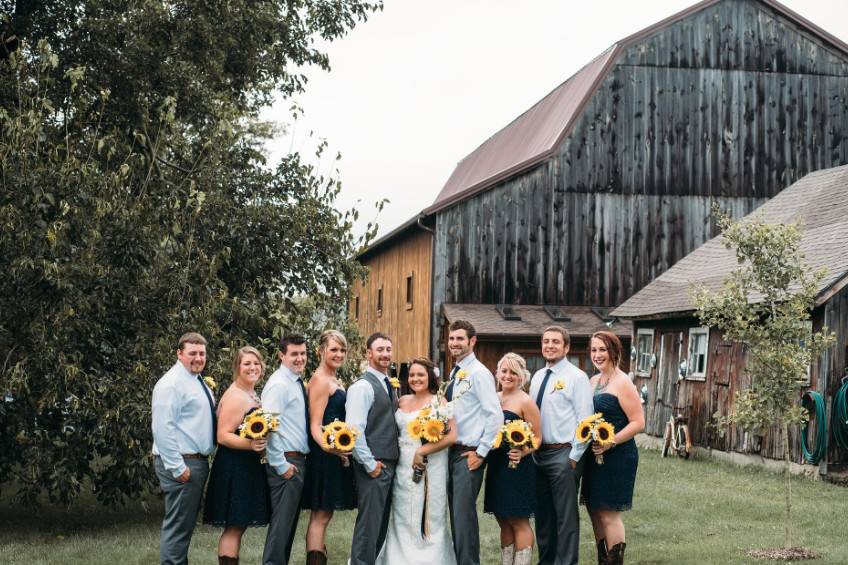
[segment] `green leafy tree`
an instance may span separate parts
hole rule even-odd
[[[158,377],[175,361],[175,338],[187,330],[199,330],[210,340],[208,374],[227,385],[233,348],[246,344],[258,346],[270,360],[281,332],[296,330],[313,336],[329,325],[352,331],[344,309],[350,283],[363,272],[352,258],[375,234],[373,223],[360,238],[352,234],[358,211],[338,212],[334,206],[342,186],[335,175],[324,177],[295,153],[270,167],[261,149],[274,130],[256,115],[277,89],[290,94],[304,87],[295,65],[329,66],[325,56],[313,47],[314,38],[335,39],[380,5],[351,0],[287,2],[0,2],[0,273],[0,484],[16,484],[21,501],[32,502],[43,492],[52,502],[68,503],[84,488],[92,488],[104,504],[135,498],[156,487],[150,455],[150,393]]]
[[[745,344],[748,354],[745,370],[751,380],[751,387],[737,392],[733,412],[720,425],[732,423],[762,435],[774,425],[782,431],[785,493],[784,546],[791,547],[791,499],[789,429],[805,420],[807,413],[799,404],[800,394],[809,367],[819,353],[833,343],[833,336],[826,328],[815,333],[811,331],[810,316],[824,271],[811,272],[805,267],[800,249],[801,231],[797,224],[767,224],[759,216],[736,222],[716,208],[715,212],[725,246],[734,251],[740,266],[727,277],[722,292],[713,292],[701,286],[693,288],[692,295],[699,319],[706,325],[719,328],[726,338]]]

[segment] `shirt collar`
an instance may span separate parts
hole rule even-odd
[[[175,365],[178,369],[180,371],[185,375],[193,379],[195,379],[200,375],[192,373],[178,360]]]
[[[389,377],[381,372],[374,368],[369,365],[366,371],[371,373],[375,376],[382,380],[386,379],[390,378]]]
[[[552,369],[552,372],[560,372],[566,369],[571,364],[568,360],[567,356],[562,359],[553,365],[547,368]]]
[[[281,364],[280,369],[283,375],[293,382],[296,382],[302,378],[292,371],[286,366]]]
[[[477,359],[473,351],[471,353],[455,364],[461,368],[461,369],[465,369],[472,363]]]

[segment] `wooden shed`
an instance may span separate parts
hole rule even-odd
[[[746,352],[740,344],[725,340],[716,328],[702,327],[696,317],[689,293],[691,283],[702,284],[713,290],[720,290],[725,279],[738,265],[734,253],[725,248],[720,235],[694,251],[613,311],[613,315],[633,320],[634,366],[637,386],[647,385],[646,433],[660,437],[674,406],[685,406],[694,445],[725,451],[756,454],[773,459],[782,459],[782,434],[776,427],[761,437],[735,428],[717,429],[713,414],[728,415],[736,392],[751,385],[745,373]],[[801,222],[803,229],[801,247],[809,269],[827,268],[828,274],[821,283],[812,317],[812,325],[815,332],[825,325],[836,334],[836,344],[810,367],[808,388],[822,393],[828,412],[848,366],[848,165],[809,174],[785,190],[755,212],[768,223]],[[832,441],[820,469],[821,474],[843,474],[848,468],[848,451],[840,450]],[[803,462],[798,428],[791,431],[792,461]],[[679,361],[687,360],[685,374],[679,379]],[[829,437],[831,423],[828,417]]]

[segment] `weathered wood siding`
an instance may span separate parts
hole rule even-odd
[[[349,316],[356,322],[361,335],[366,336],[376,331],[385,332],[393,338],[394,358],[397,363],[404,363],[416,357],[429,355],[430,335],[430,317],[432,262],[432,233],[413,228],[411,234],[398,237],[391,245],[387,245],[360,259],[369,270],[367,279],[355,284],[349,306]],[[409,307],[406,301],[406,278],[410,273],[413,277],[413,300]],[[383,291],[383,311],[377,311],[377,294],[381,287]],[[359,301],[359,317],[355,312],[357,297]]]
[[[708,347],[707,376],[705,380],[677,379],[677,362],[688,355],[689,329],[700,325],[696,318],[676,318],[665,320],[635,322],[634,333],[640,328],[654,329],[653,352],[657,355],[658,364],[647,377],[636,377],[636,387],[648,386],[648,399],[645,405],[646,421],[646,433],[661,437],[674,406],[685,406],[694,445],[744,453],[755,453],[771,459],[782,459],[783,431],[777,427],[771,428],[761,437],[733,426],[722,428],[716,427],[716,415],[725,416],[732,412],[736,393],[751,386],[750,378],[745,372],[747,353],[742,344],[725,340],[718,329],[711,328]],[[825,399],[825,404],[829,408],[845,374],[848,351],[848,287],[839,292],[824,305],[813,312],[813,329],[818,332],[825,324],[836,336],[835,345],[811,366],[809,385],[804,389],[820,391]],[[827,461],[843,471],[848,463],[848,452],[834,446],[830,432]],[[790,428],[791,461],[799,463],[803,460],[800,442],[800,427]],[[830,419],[826,425],[830,431]]]
[[[634,44],[621,55],[561,145],[556,155],[538,166],[436,214],[432,321],[434,351],[437,347],[441,303],[481,303],[618,305],[716,233],[709,213],[714,202],[738,217],[748,213],[809,171],[848,163],[848,58],[754,0],[727,0],[693,15]]]

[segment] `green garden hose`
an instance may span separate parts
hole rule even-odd
[[[811,452],[807,444],[808,439],[809,418],[804,424],[801,431],[801,442],[803,455],[806,460],[812,464],[818,464],[821,459],[826,453],[826,427],[825,404],[822,395],[814,391],[807,391],[802,398],[802,405],[808,406],[811,401],[815,408],[815,420],[816,424],[815,443],[815,449]]]
[[[843,380],[842,385],[833,398],[831,428],[834,439],[839,447],[844,449],[848,449],[848,380]]]

